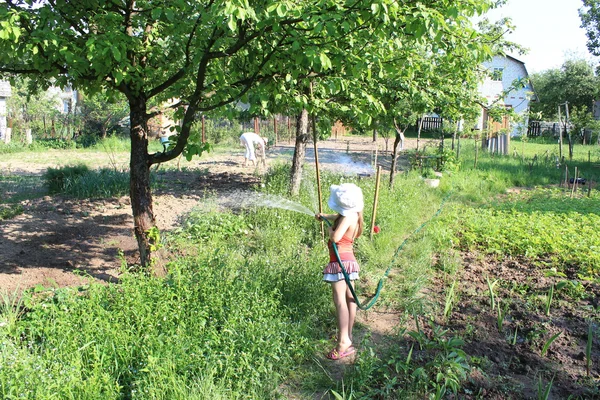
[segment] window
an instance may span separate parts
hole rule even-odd
[[[494,67],[491,75],[491,79],[494,81],[502,81],[503,73],[504,68],[498,67]]]

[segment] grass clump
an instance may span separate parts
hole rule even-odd
[[[22,214],[24,210],[22,205],[18,204],[0,204],[0,220],[10,219],[13,218],[18,215]]]
[[[105,168],[95,171],[90,170],[85,164],[56,168],[49,168],[44,175],[44,179],[49,193],[54,194],[58,193],[77,198],[103,198],[126,195],[129,191],[129,175],[126,173]]]

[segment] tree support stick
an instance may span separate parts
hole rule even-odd
[[[380,180],[381,172],[381,166],[377,166],[376,180],[376,184],[374,198],[372,216],[371,226],[370,233],[370,240],[372,240],[375,226],[377,208],[379,193]]]
[[[314,144],[314,152],[316,173],[317,187],[318,199],[318,203],[319,213],[323,213],[322,200],[322,194],[320,178],[320,173],[318,153],[317,142],[316,124],[316,120],[314,114],[312,116],[313,142]],[[324,241],[325,238],[324,223],[325,222],[321,221],[321,233]]]
[[[572,187],[571,198],[573,198],[577,183],[578,170],[576,166],[575,168],[575,172],[573,185]]]

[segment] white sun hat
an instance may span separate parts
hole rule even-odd
[[[330,188],[330,196],[328,202],[329,207],[343,216],[346,216],[352,213],[362,212],[364,207],[364,203],[362,190],[356,185],[351,183],[344,183],[340,185],[332,185]]]

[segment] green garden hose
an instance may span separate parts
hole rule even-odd
[[[434,218],[440,214],[444,204],[450,196],[451,192],[449,192],[442,201],[438,209],[428,220],[423,223],[404,240],[397,249],[393,257],[389,266],[382,277],[379,281],[375,295],[371,299],[366,305],[361,304],[355,291],[348,274],[344,267],[339,254],[336,243],[332,241],[332,247],[344,277],[344,279],[359,309],[363,310],[367,310],[373,306],[377,300],[383,287],[384,278],[388,277],[391,270],[394,265],[398,255],[407,242]],[[325,218],[319,218],[326,222],[331,228],[332,223]]]

